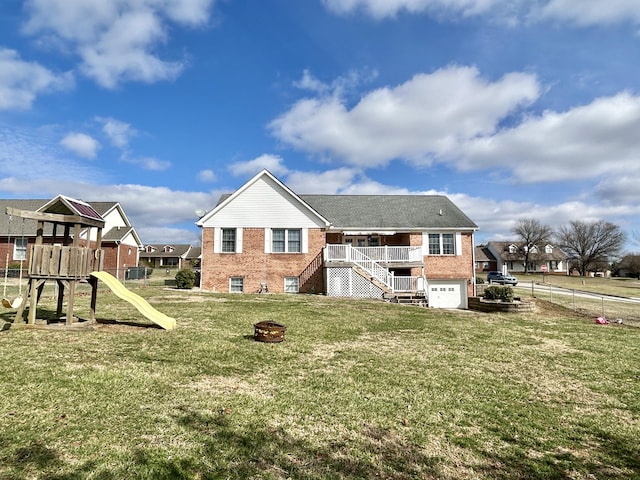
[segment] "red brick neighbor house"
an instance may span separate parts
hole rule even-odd
[[[381,298],[397,298],[403,296],[421,296],[431,307],[450,308],[467,308],[467,297],[474,295],[474,233],[479,227],[445,196],[433,195],[298,195],[264,169],[232,194],[222,196],[216,207],[197,221],[202,233],[201,286],[203,290],[222,292],[321,293],[331,296]]]
[[[138,252],[142,243],[120,204],[116,202],[87,202],[105,220],[105,226],[102,231],[101,247],[103,251],[103,266],[104,270],[123,280],[126,270],[138,265]],[[52,200],[34,199],[0,199],[0,265],[4,274],[6,267],[19,268],[21,261],[25,269],[28,264],[28,258],[30,247],[34,243],[36,236],[37,222],[31,219],[13,218],[6,214],[6,207],[11,207],[19,210],[36,211],[55,201],[64,202],[67,197],[59,196]],[[64,232],[53,232],[48,225],[44,233],[44,242],[55,243],[57,237],[61,236]],[[80,239],[93,243],[97,240],[95,229],[80,232]]]

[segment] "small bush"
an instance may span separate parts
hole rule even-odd
[[[514,294],[513,289],[509,286],[490,286],[484,289],[484,298],[488,300],[499,300],[507,302],[511,302],[514,301]]]
[[[195,274],[192,270],[188,269],[183,269],[178,271],[175,277],[176,283],[176,287],[180,289],[192,289],[195,285]]]

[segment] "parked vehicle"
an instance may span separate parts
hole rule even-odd
[[[518,282],[517,278],[511,275],[495,271],[490,271],[487,276],[487,280],[489,284],[496,283],[496,284],[509,285],[515,286]]]

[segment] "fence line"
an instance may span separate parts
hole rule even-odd
[[[584,292],[574,289],[565,289],[565,293],[554,289],[552,285],[533,284],[529,293],[533,297],[566,307],[574,311],[594,318],[603,317],[610,322],[619,323],[640,327],[640,303],[634,303],[623,298],[617,299],[604,295],[600,295],[589,292]],[[524,291],[524,288],[519,288],[520,291]]]

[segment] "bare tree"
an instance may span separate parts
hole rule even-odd
[[[640,281],[640,253],[631,253],[633,254],[628,254],[624,257],[623,257],[618,266],[620,269],[625,269],[627,274],[637,278]]]
[[[540,248],[551,242],[553,234],[553,229],[537,220],[532,218],[521,218],[516,223],[512,229],[512,233],[518,236],[522,243],[525,260],[524,271],[528,273],[529,260],[534,247]]]
[[[560,247],[576,265],[582,276],[586,276],[587,272],[605,262],[609,262],[611,258],[619,254],[625,243],[626,235],[617,225],[606,221],[586,222],[575,220],[568,225],[559,228],[556,234],[557,242]]]

